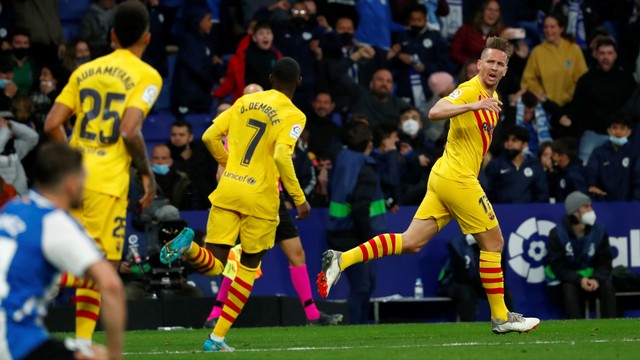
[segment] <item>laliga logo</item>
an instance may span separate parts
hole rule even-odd
[[[547,253],[545,241],[549,234],[556,224],[547,220],[537,220],[534,216],[524,221],[515,231],[510,234],[508,244],[508,263],[514,272],[527,280],[527,283],[541,283],[545,281],[544,259]]]

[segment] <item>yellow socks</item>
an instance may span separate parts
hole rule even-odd
[[[367,261],[385,256],[394,255],[400,255],[402,252],[402,234],[387,233],[379,235],[356,247],[343,253],[341,257],[341,270],[343,270],[354,264]]]
[[[504,300],[504,283],[503,272],[501,266],[501,253],[481,251],[480,256],[479,272],[483,286],[486,292],[491,310],[491,318],[496,319],[507,320],[507,310]]]

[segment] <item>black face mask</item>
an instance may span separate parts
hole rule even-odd
[[[412,35],[414,36],[419,35],[423,28],[424,27],[414,26],[410,26],[410,30],[409,30],[411,34]]]
[[[305,23],[306,25],[306,21],[304,18],[294,17],[292,19],[292,23],[297,27],[304,27]]]
[[[351,45],[352,43],[353,38],[353,34],[349,33],[342,33],[340,34],[339,35],[340,39],[343,46]]]
[[[14,57],[18,60],[22,60],[27,56],[29,52],[29,48],[14,48],[12,51]]]
[[[521,151],[516,149],[505,149],[505,155],[506,155],[508,159],[512,160],[516,157],[521,153]]]

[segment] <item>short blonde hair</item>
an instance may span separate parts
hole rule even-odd
[[[486,41],[485,48],[482,53],[481,58],[484,56],[485,52],[489,49],[494,49],[502,51],[507,55],[507,63],[513,52],[513,47],[510,42],[506,39],[498,36],[493,37],[489,37]]]

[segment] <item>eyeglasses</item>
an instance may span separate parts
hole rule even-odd
[[[309,12],[307,10],[303,9],[292,9],[291,12],[294,15],[305,15]]]

